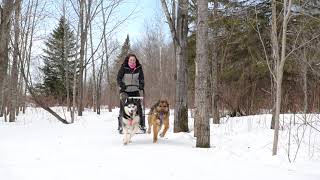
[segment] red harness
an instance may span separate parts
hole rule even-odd
[[[133,119],[129,119],[128,122],[129,125],[132,126],[134,124]]]

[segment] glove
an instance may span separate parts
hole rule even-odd
[[[126,87],[124,84],[120,84],[120,90],[121,92],[125,91]]]

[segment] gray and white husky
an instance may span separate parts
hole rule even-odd
[[[138,132],[139,128],[140,117],[139,116],[137,112],[138,108],[138,105],[136,100],[128,98],[124,104],[124,111],[122,117],[122,123],[124,135],[123,143],[126,145],[129,143],[131,143],[131,138]]]

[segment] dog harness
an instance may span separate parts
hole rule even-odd
[[[122,115],[124,116],[124,118],[128,120],[128,125],[132,126],[134,123],[133,118],[130,116],[126,114]]]
[[[134,124],[133,119],[128,119],[128,124],[131,126]]]
[[[163,116],[164,116],[162,112],[159,113],[160,126],[161,128],[163,121]]]

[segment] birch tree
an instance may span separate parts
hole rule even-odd
[[[35,0],[35,3],[33,0],[31,4],[31,9],[30,12],[32,12],[32,20],[30,15],[30,19],[28,24],[32,25],[31,26],[29,31],[28,29],[28,33],[30,30],[30,36],[29,40],[28,39],[28,35],[27,34],[25,40],[26,45],[25,48],[27,49],[23,50],[26,52],[26,57],[25,61],[26,67],[26,79],[29,79],[30,71],[31,53],[31,52],[33,45],[33,41],[34,33],[36,26],[36,15],[38,11],[38,7],[39,3],[38,0]],[[25,113],[26,107],[27,88],[26,81],[25,83],[23,99],[23,113]],[[30,41],[29,42],[28,47],[27,46],[27,41]],[[32,9],[33,11],[33,12],[31,11]],[[23,57],[22,59],[24,59]]]
[[[276,103],[275,122],[274,137],[272,155],[276,155],[277,153],[278,146],[279,126],[279,120],[281,104],[282,90],[281,92],[284,67],[286,59],[286,52],[287,30],[288,24],[291,14],[292,0],[284,0],[283,7],[283,19],[282,24],[281,45],[281,52],[280,59],[276,59],[275,64],[275,73],[276,91]],[[272,31],[271,35],[272,45],[272,51],[273,53],[277,53],[275,48],[278,44],[277,39],[277,34],[276,29],[277,31],[276,6],[276,0],[272,0]]]
[[[80,66],[79,85],[79,101],[78,116],[82,116],[83,107],[84,91],[83,82],[84,84],[83,76],[85,65],[85,53],[86,49],[87,37],[90,20],[92,0],[89,0],[87,5],[85,0],[81,0],[80,3],[80,15],[79,19],[80,27]],[[85,10],[85,6],[87,6],[86,11]]]

